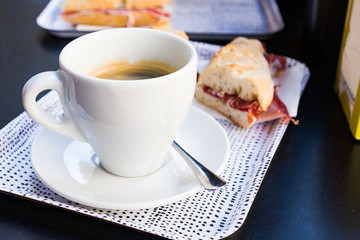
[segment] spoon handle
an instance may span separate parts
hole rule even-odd
[[[212,172],[204,166],[194,158],[175,141],[174,141],[172,145],[173,147],[181,156],[187,163],[189,166],[193,171],[198,179],[203,185],[206,189],[211,190],[215,190],[225,186],[226,182],[226,181],[221,178],[214,173]]]

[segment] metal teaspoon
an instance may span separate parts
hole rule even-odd
[[[211,190],[215,190],[220,188],[226,185],[226,181],[221,178],[214,173],[212,172],[200,163],[194,158],[175,141],[172,144],[173,147],[181,156],[187,163],[194,173],[198,179],[206,189]]]

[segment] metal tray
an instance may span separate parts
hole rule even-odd
[[[172,0],[171,7],[171,20],[173,28],[185,31],[189,36],[191,40],[230,40],[237,36],[243,36],[264,39],[268,38],[283,29],[284,25],[282,17],[277,5],[276,0]],[[103,29],[96,26],[92,28],[80,29],[73,25],[63,21],[59,15],[62,10],[62,5],[64,0],[51,0],[37,18],[37,24],[42,28],[59,37],[77,37],[90,32]]]

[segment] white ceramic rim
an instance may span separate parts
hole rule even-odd
[[[81,79],[91,81],[106,82],[110,84],[138,84],[142,82],[147,84],[153,81],[158,81],[165,80],[171,78],[175,78],[184,71],[195,63],[197,64],[197,54],[196,50],[190,42],[180,37],[175,34],[159,30],[150,29],[142,28],[117,28],[111,29],[102,30],[90,33],[77,38],[66,45],[61,52],[59,56],[59,60],[60,68],[70,73],[74,76],[81,78]],[[160,36],[164,36],[173,40],[184,47],[188,48],[190,55],[190,57],[186,64],[174,72],[166,75],[154,78],[146,79],[146,81],[142,80],[122,81],[115,81],[106,79],[98,78],[81,73],[75,70],[64,60],[68,52],[70,47],[80,42],[92,37],[102,35],[105,33],[118,32],[133,32],[135,31],[147,33],[152,32]]]

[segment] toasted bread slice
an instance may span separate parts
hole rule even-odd
[[[229,118],[236,123],[243,127],[248,127],[252,125],[263,111],[266,111],[272,103],[274,92],[274,84],[272,80],[268,63],[264,56],[265,51],[260,41],[253,39],[249,39],[242,37],[238,37],[221,49],[210,61],[208,65],[200,75],[197,84],[195,96],[200,102],[213,108]],[[204,89],[211,89],[211,91],[204,91]]]

